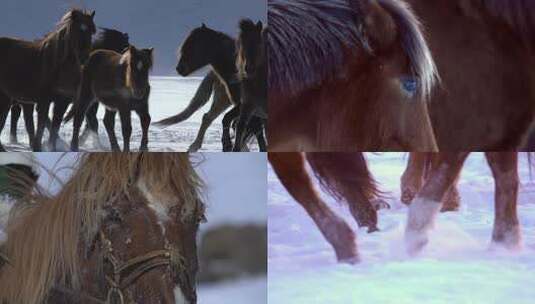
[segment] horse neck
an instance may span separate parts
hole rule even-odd
[[[212,57],[210,63],[214,70],[223,80],[229,84],[235,82],[237,71],[235,63],[236,57],[236,49],[234,39],[222,33],[216,33],[219,35],[216,38],[220,47],[214,52]]]

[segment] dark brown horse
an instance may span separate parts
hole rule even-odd
[[[359,261],[359,256],[356,241],[356,235],[348,224],[333,212],[317,193],[307,172],[305,166],[305,158],[326,190],[337,199],[346,203],[359,226],[368,227],[368,232],[377,231],[377,214],[376,210],[382,206],[377,199],[380,193],[373,178],[368,170],[366,162],[362,153],[296,153],[276,153],[270,152],[268,156],[271,164],[280,181],[295,200],[301,205],[314,221],[325,238],[334,248],[338,261],[350,263],[355,263]]]
[[[224,85],[230,100],[236,107],[241,101],[241,84],[237,74],[236,60],[237,52],[235,39],[224,33],[209,28],[203,23],[201,26],[191,31],[184,41],[180,49],[179,60],[176,69],[178,74],[182,76],[187,76],[201,68],[210,65],[219,79]],[[222,142],[224,151],[228,151],[232,150],[232,143],[230,139],[230,128],[232,123],[237,115],[226,115],[222,122],[223,128]],[[250,133],[255,134],[261,150],[265,152],[266,146],[263,131],[263,124],[261,120],[255,117],[250,124]],[[239,108],[235,107],[232,111],[239,114]]]
[[[74,9],[66,13],[62,18],[55,31],[48,34],[44,39],[32,42],[8,38],[0,38],[0,132],[3,128],[13,99],[21,102],[38,104],[38,126],[32,148],[37,151],[41,149],[41,141],[51,101],[58,95],[75,92],[78,85],[80,75],[79,71],[82,63],[87,59],[91,45],[91,38],[96,30],[93,20],[94,12],[89,13]],[[4,149],[0,144],[0,149]]]
[[[84,114],[90,105],[98,101],[106,106],[108,110],[105,115],[104,122],[113,151],[120,151],[115,134],[115,116],[117,111],[120,115],[123,135],[123,151],[128,152],[130,148],[130,138],[132,130],[131,121],[131,111],[136,111],[141,121],[142,133],[143,131],[140,150],[148,150],[148,130],[151,120],[148,101],[150,95],[149,72],[153,66],[152,48],[139,50],[132,46],[123,54],[108,50],[98,50],[92,53],[84,67],[79,93],[72,110],[64,120],[68,121],[74,116],[73,138],[71,144],[71,150],[78,151],[78,137]]]
[[[441,85],[433,92],[429,109],[431,119],[439,150],[444,151],[509,151],[518,150],[523,144],[535,114],[535,88],[533,84],[535,59],[535,2],[523,0],[450,0],[407,0],[421,20],[426,32],[430,48],[437,65],[441,78]]]
[[[24,198],[33,201],[13,211],[7,228],[8,239],[2,248],[10,263],[0,267],[0,302],[33,304],[50,303],[192,303],[196,303],[196,286],[197,260],[196,237],[200,222],[204,219],[204,205],[200,199],[200,194],[202,183],[192,167],[186,153],[93,153],[82,155],[78,166],[59,193],[53,196],[35,195]]]
[[[238,54],[236,63],[238,71],[238,75],[241,82],[241,103],[235,107],[239,107],[239,113],[236,129],[236,137],[233,150],[235,152],[239,152],[244,144],[247,128],[251,120],[255,116],[260,118],[267,123],[267,62],[265,44],[265,30],[261,21],[254,23],[249,19],[244,19],[240,21],[240,33],[237,42],[237,49]],[[232,119],[236,109],[225,115],[226,119]]]
[[[433,151],[437,149],[428,114],[427,100],[438,78],[436,68],[416,17],[402,0],[345,0],[321,1],[306,0],[300,1],[268,0],[268,15],[269,23],[267,41],[269,64],[268,92],[269,100],[269,135],[270,151],[342,151],[401,150]]]
[[[469,153],[465,152],[453,153],[447,152],[431,153],[427,156],[429,160],[429,171],[423,185],[410,205],[405,235],[408,253],[416,254],[428,243],[428,232],[432,228],[436,215],[443,206],[443,202],[449,189],[453,186],[458,178],[463,164]],[[486,157],[495,181],[495,215],[492,242],[510,249],[518,248],[521,239],[520,226],[517,215],[517,199],[519,182],[518,171],[518,152],[487,152]]]

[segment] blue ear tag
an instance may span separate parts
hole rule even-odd
[[[410,96],[408,97],[413,97],[418,89],[418,80],[416,77],[410,76],[404,76],[400,77],[401,88]]]

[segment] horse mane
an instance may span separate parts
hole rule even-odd
[[[139,49],[138,49],[133,46],[130,46],[122,55],[120,62],[124,64],[125,62],[126,66],[125,84],[127,88],[132,88],[133,86],[131,73],[136,69],[132,69],[132,56],[131,52],[132,48],[136,49],[136,51],[144,51]],[[154,61],[154,55],[152,52],[149,58],[149,63],[148,67],[149,71],[152,70],[153,65]]]
[[[80,157],[71,177],[57,195],[40,195],[33,198],[34,203],[12,216],[7,227],[8,238],[4,246],[12,264],[0,268],[0,302],[34,304],[42,303],[53,286],[57,283],[77,291],[80,287],[80,258],[90,247],[95,236],[99,229],[103,207],[123,198],[128,198],[141,192],[133,188],[141,180],[156,199],[161,199],[162,204],[166,204],[170,207],[180,204],[184,208],[195,205],[202,204],[201,195],[202,182],[196,173],[186,153],[86,153]]]
[[[476,1],[482,5],[483,5],[483,9],[493,17],[497,18],[505,22],[524,42],[531,43],[535,41],[535,2],[531,0],[487,0],[485,1]]]
[[[236,39],[236,66],[238,78],[243,80],[247,77],[247,73],[245,70],[245,64],[242,52],[243,47],[242,38],[243,33],[256,30],[256,24],[250,18],[246,18],[240,20],[239,24],[240,32],[238,39]],[[261,33],[262,41],[265,49],[266,29],[264,26]]]
[[[122,32],[114,29],[106,28],[100,28],[93,42],[93,49],[109,49],[121,53],[123,53],[129,45],[129,39],[128,34]]]
[[[78,9],[70,9],[61,19],[56,26],[55,30],[45,35],[43,39],[39,40],[40,48],[47,60],[45,60],[45,66],[43,70],[45,74],[56,69],[74,52],[75,58],[79,59],[78,48],[78,41],[77,37],[73,37],[76,31],[73,31],[74,20],[73,16],[77,14],[85,14],[88,12]]]
[[[369,55],[373,55],[368,38],[363,30],[363,25],[360,21],[365,18],[351,1],[345,0],[320,1],[306,0],[269,0],[268,5],[268,13],[269,25],[267,32],[267,43],[269,72],[268,85],[275,90],[295,95],[306,89],[319,84],[326,80],[342,78],[347,72],[346,60],[349,52],[356,52],[359,48]],[[401,35],[401,44],[409,59],[413,73],[419,78],[420,91],[423,96],[427,96],[438,77],[434,63],[424,38],[419,29],[420,24],[406,4],[398,0],[378,0],[379,4],[392,15]]]

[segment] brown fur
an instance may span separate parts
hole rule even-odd
[[[53,196],[36,196],[32,198],[35,203],[20,211],[11,218],[7,229],[8,237],[5,247],[13,265],[0,269],[0,302],[32,304],[41,303],[55,284],[76,289],[80,288],[81,260],[80,254],[90,246],[100,226],[102,208],[107,204],[113,204],[114,200],[124,196],[128,197],[132,195],[133,183],[141,179],[162,202],[168,202],[170,208],[177,204],[183,206],[200,203],[200,190],[202,183],[192,167],[187,154],[179,153],[92,153],[81,155],[78,167],[59,193]]]
[[[421,19],[427,34],[429,44],[441,76],[441,86],[437,88],[431,98],[429,110],[434,131],[440,151],[506,151],[517,150],[522,146],[535,114],[535,69],[535,57],[533,52],[535,7],[533,1],[519,0],[408,0],[415,12]]]
[[[275,60],[286,62],[285,56],[277,54],[281,50],[296,54],[295,49],[280,46],[276,51],[268,44],[270,66],[269,85],[269,135],[270,151],[278,152],[291,151],[323,152],[336,151],[351,152],[355,151],[402,150],[435,151],[437,147],[429,118],[426,100],[434,83],[438,79],[433,62],[422,35],[418,21],[402,1],[384,0],[365,5],[369,1],[337,1],[338,6],[352,5],[351,19],[344,22],[344,26],[354,24],[356,28],[365,28],[368,38],[359,32],[340,37],[327,32],[329,27],[320,22],[316,32],[311,37],[321,36],[320,40],[316,39],[313,46],[306,38],[292,37],[300,43],[295,47],[301,47],[298,57],[308,58],[314,64],[303,64],[304,59],[295,58],[286,64],[276,64]],[[420,78],[413,96],[402,89],[403,80],[406,76]],[[276,38],[269,38],[272,30],[281,31],[270,21],[267,41],[276,44]],[[291,36],[295,25],[290,24],[284,33]],[[348,29],[333,25],[334,33]],[[338,18],[337,14],[333,14],[326,19]],[[297,70],[303,74],[293,77]],[[348,14],[343,10],[339,15]],[[272,69],[280,65],[284,68]],[[359,3],[364,6],[357,9]],[[327,15],[330,10],[321,13]],[[351,40],[346,43],[342,39]],[[280,23],[284,26],[284,19]]]

